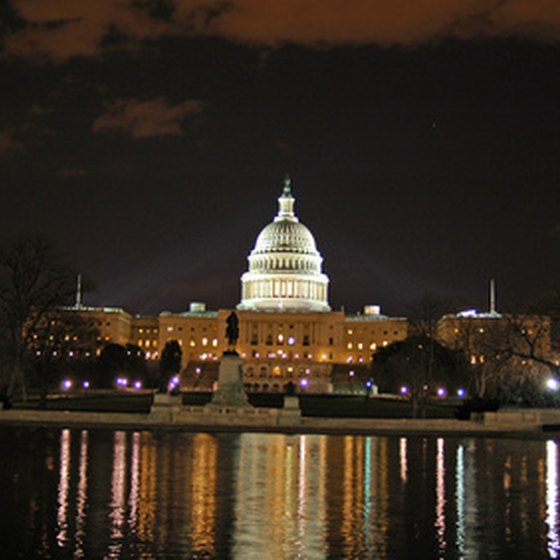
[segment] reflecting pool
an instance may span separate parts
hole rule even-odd
[[[560,558],[558,443],[554,440],[534,440],[410,437],[155,432],[92,430],[0,428],[0,475],[2,480],[0,517],[2,558],[220,558],[253,559],[386,558]]]

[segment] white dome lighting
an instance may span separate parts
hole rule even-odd
[[[242,299],[237,308],[247,310],[282,311],[330,311],[327,299],[329,278],[321,272],[322,257],[318,251],[312,234],[307,227],[300,223],[293,210],[295,200],[292,195],[290,178],[286,178],[282,194],[279,199],[279,209],[274,221],[266,226],[258,236],[254,248],[248,257],[249,269],[242,277]]]

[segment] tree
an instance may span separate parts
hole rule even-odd
[[[416,356],[411,356],[416,373],[411,378],[422,383],[413,383],[412,392],[413,414],[416,414],[417,407],[424,398],[424,392],[423,387],[432,384],[436,362],[436,354],[440,349],[441,345],[437,342],[438,336],[438,323],[443,314],[449,310],[449,303],[431,294],[427,293],[409,305],[409,335],[415,340],[420,340],[420,352],[415,352]],[[409,360],[408,370],[412,367]]]
[[[438,324],[441,318],[445,313],[449,312],[450,304],[432,294],[427,293],[409,305],[408,308],[410,331],[411,336],[423,336],[436,341],[438,332]]]
[[[79,365],[83,367],[84,363],[91,362],[95,353],[99,331],[93,325],[92,321],[85,318],[73,311],[60,309],[47,312],[42,321],[36,327],[27,345],[29,360],[38,382],[40,391],[40,407],[45,408],[49,391],[60,378],[72,368],[74,378],[76,374],[76,367]]]
[[[102,350],[98,359],[96,376],[98,385],[103,388],[109,388],[114,387],[116,377],[135,377],[144,380],[147,378],[147,367],[143,351],[138,346],[131,344],[122,345],[114,343],[108,343]]]
[[[160,364],[160,376],[158,388],[158,392],[163,393],[167,392],[170,380],[173,375],[179,373],[181,369],[182,353],[181,347],[177,340],[171,340],[166,343],[161,355]]]
[[[527,389],[527,395],[533,394],[538,386],[543,394],[544,378],[546,374],[558,375],[558,366],[552,359],[550,348],[550,318],[542,315],[517,314],[519,315],[504,315],[500,319],[487,322],[478,339],[477,348],[480,355],[477,363],[473,364],[473,375],[476,385],[476,394],[480,397],[490,396],[504,402],[522,401],[523,388]]]
[[[18,388],[25,400],[27,394],[27,372],[29,364],[29,350],[34,336],[45,322],[48,314],[62,305],[69,303],[73,290],[73,275],[49,242],[39,237],[26,237],[5,243],[0,249],[0,322],[6,335],[8,344],[3,358],[8,366],[8,395],[13,395]]]
[[[442,338],[452,348],[463,351],[470,363],[471,393],[479,399],[507,399],[508,394],[518,394],[521,387],[527,387],[532,384],[543,387],[545,374],[556,374],[558,369],[551,352],[551,322],[549,316],[533,314],[470,314],[472,315],[445,316],[440,325]]]
[[[452,351],[431,338],[424,336],[412,336],[402,341],[398,341],[378,350],[373,357],[373,367],[376,380],[381,391],[387,392],[398,393],[401,387],[406,386],[412,405],[412,416],[417,417],[424,402],[436,386],[441,385],[452,391],[464,385],[466,369],[466,363],[462,353]]]

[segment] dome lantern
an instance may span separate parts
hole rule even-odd
[[[291,179],[287,175],[284,182],[283,191],[281,195],[278,200],[279,204],[279,208],[278,215],[274,219],[274,221],[279,221],[284,219],[288,220],[299,221],[295,215],[294,210],[294,204],[295,200],[291,192]]]

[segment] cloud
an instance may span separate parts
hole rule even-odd
[[[418,44],[445,37],[464,38],[516,34],[551,39],[560,39],[560,3],[555,0],[296,0],[234,0],[222,3],[222,7],[197,31],[223,36],[237,41],[272,46],[285,43],[303,44],[310,46],[326,46],[359,44],[406,45]],[[184,11],[189,2],[178,2],[177,15],[187,21],[190,15]]]
[[[202,103],[197,100],[187,100],[174,105],[169,104],[162,96],[151,100],[122,99],[112,102],[107,112],[97,118],[93,124],[93,132],[117,130],[126,133],[136,139],[164,136],[178,136],[184,134],[181,125],[184,118],[190,115],[199,114],[202,110]]]
[[[76,56],[95,56],[107,49],[132,47],[145,40],[154,40],[166,36],[216,36],[247,44],[270,47],[291,43],[317,47],[375,44],[384,45],[413,45],[448,37],[468,38],[516,35],[547,41],[558,41],[560,37],[560,2],[556,0],[119,0],[12,0],[12,8],[26,24],[5,37],[4,52],[9,55],[44,58],[60,62]]]
[[[113,35],[122,35],[122,45],[129,45],[139,40],[156,38],[170,32],[169,25],[151,16],[149,11],[136,7],[132,0],[117,1],[113,0],[11,0],[12,7],[16,14],[24,21],[25,25],[4,37],[4,51],[9,55],[62,62],[72,57],[97,55],[107,48],[107,38]]]
[[[13,131],[9,130],[0,131],[0,158],[6,157],[13,154],[15,152],[20,151],[23,147],[23,143],[15,138]]]

